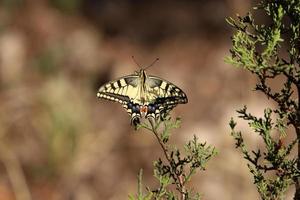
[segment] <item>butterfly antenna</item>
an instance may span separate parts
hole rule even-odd
[[[135,64],[140,68],[142,68],[141,65],[139,65],[137,61],[136,61],[134,56],[132,56],[132,58]]]
[[[159,62],[159,58],[156,58],[150,65],[143,69],[145,70],[149,68],[154,65],[158,60]]]

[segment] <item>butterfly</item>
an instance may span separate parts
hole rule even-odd
[[[168,113],[171,110],[178,104],[184,104],[188,102],[186,94],[178,87],[172,83],[161,78],[147,74],[145,70],[154,64],[154,62],[146,68],[140,68],[140,70],[131,75],[128,75],[106,83],[100,87],[97,93],[97,97],[100,98],[120,103],[127,111],[131,118],[131,123],[136,127],[140,122],[142,118],[150,119],[151,118],[156,120],[160,118],[163,119]]]

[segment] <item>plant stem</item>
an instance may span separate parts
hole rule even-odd
[[[152,131],[157,139],[164,153],[165,157],[167,160],[169,164],[170,168],[171,174],[176,184],[177,188],[177,189],[181,194],[181,200],[186,200],[186,190],[184,185],[184,181],[182,175],[180,174],[179,176],[176,172],[176,169],[173,169],[172,163],[172,159],[169,154],[168,151],[168,149],[159,136],[155,127],[155,121],[150,118],[149,121],[151,125],[152,129]]]

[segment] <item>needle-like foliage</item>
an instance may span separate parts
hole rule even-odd
[[[151,189],[148,186],[146,193],[143,193],[142,178],[142,172],[140,172],[138,180],[138,195],[130,195],[129,200],[161,200],[165,199],[170,200],[200,200],[201,195],[193,190],[193,188],[189,188],[187,184],[198,170],[205,170],[206,163],[217,153],[214,147],[210,146],[205,143],[200,143],[196,136],[185,144],[183,151],[169,143],[169,137],[170,139],[172,129],[179,128],[180,124],[180,119],[173,120],[169,117],[167,117],[162,121],[160,120],[156,122],[151,121],[150,125],[145,123],[141,124],[139,128],[144,128],[150,131],[154,135],[158,142],[164,155],[164,159],[160,158],[154,162],[154,176],[158,182],[157,188]]]
[[[299,158],[300,154],[300,105],[299,101],[300,91],[300,0],[263,0],[250,12],[243,17],[238,15],[236,19],[228,18],[227,21],[235,31],[232,37],[232,47],[230,51],[231,55],[226,58],[226,62],[245,69],[255,75],[258,81],[255,87],[255,91],[262,92],[270,101],[270,108],[265,108],[263,117],[257,117],[248,112],[246,106],[242,109],[238,110],[239,117],[247,121],[252,130],[260,136],[264,144],[265,148],[251,151],[247,146],[242,133],[235,130],[236,123],[232,118],[229,124],[232,130],[231,133],[236,142],[236,147],[241,149],[244,157],[249,162],[248,167],[254,178],[254,182],[262,199],[268,200],[283,199],[287,190],[290,186],[294,185],[296,189],[294,200],[300,200],[300,162]],[[270,81],[276,81],[281,88],[279,91],[270,86]],[[291,155],[291,151],[298,146],[298,156]],[[292,134],[293,141],[289,142],[286,141],[287,134]],[[287,131],[289,127],[293,127],[292,131]]]

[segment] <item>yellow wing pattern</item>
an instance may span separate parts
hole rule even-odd
[[[151,117],[156,118],[160,117],[162,118],[172,109],[179,104],[184,104],[188,102],[186,94],[178,87],[172,83],[155,76],[147,76],[145,71],[141,70],[139,73],[132,75],[125,76],[113,81],[107,83],[100,87],[98,92],[97,97],[117,102],[122,104],[127,111],[131,117],[131,122],[135,125],[139,123],[142,116],[147,118]]]

